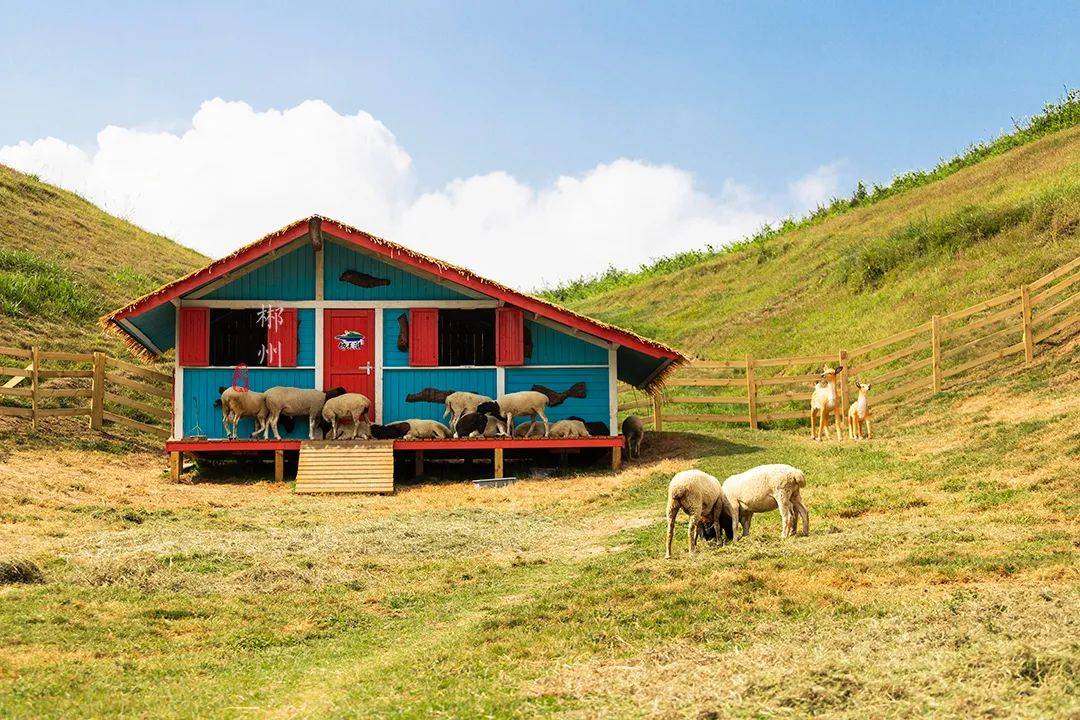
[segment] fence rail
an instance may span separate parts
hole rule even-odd
[[[167,438],[171,433],[167,426],[172,414],[169,406],[173,392],[173,379],[171,375],[112,357],[102,352],[77,352],[45,351],[35,347],[29,349],[0,346],[0,375],[11,378],[0,388],[0,403],[12,399],[15,404],[0,404],[0,416],[29,419],[35,431],[44,418],[86,416],[89,429],[101,431],[109,423]]]
[[[870,404],[876,414],[942,391],[946,380],[957,381],[958,376],[1000,359],[1022,354],[1025,367],[1033,364],[1038,345],[1055,336],[1080,327],[1080,314],[1074,307],[1080,299],[1080,256],[1031,283],[954,312],[933,316],[929,321],[853,349],[840,348],[834,353],[788,357],[721,360],[697,360],[670,376],[662,393],[647,397],[631,389],[629,400],[618,407],[622,411],[650,408],[653,427],[659,431],[666,422],[745,423],[755,429],[763,422],[809,418],[809,400],[822,363],[845,366],[837,384],[841,422],[846,422],[847,406],[857,391],[853,385],[856,379],[875,385]],[[744,406],[745,412],[732,414],[732,406]]]

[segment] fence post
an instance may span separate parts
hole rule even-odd
[[[31,351],[32,355],[31,382],[32,429],[36,431],[38,427],[37,423],[39,399],[39,368],[40,360],[38,346],[32,346]]]
[[[757,409],[757,398],[756,383],[754,371],[754,358],[749,354],[746,355],[746,380],[748,399],[749,424],[751,429],[758,430]]]
[[[1022,314],[1023,338],[1025,357],[1025,363],[1028,367],[1033,364],[1034,349],[1032,323],[1032,305],[1029,285],[1026,284],[1021,286]]]
[[[932,315],[932,380],[934,393],[940,393],[942,386],[941,363],[941,350],[940,346],[941,342],[940,316],[936,315]]]
[[[103,427],[104,397],[105,389],[105,372],[106,356],[104,352],[94,351],[93,356],[93,370],[91,404],[90,425],[90,430],[101,431]]]
[[[840,394],[839,403],[836,416],[837,427],[843,430],[843,426],[846,419],[848,404],[848,386],[851,375],[848,360],[848,354],[846,350],[840,349],[838,355],[838,366],[844,368],[840,381]]]
[[[652,396],[653,420],[654,431],[661,431],[663,427],[662,414],[662,395],[660,391],[655,391]]]

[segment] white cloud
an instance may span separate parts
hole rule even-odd
[[[789,190],[795,204],[794,209],[796,213],[807,212],[827,203],[838,195],[840,175],[844,164],[842,160],[821,166],[814,171],[791,183]]]
[[[51,137],[0,148],[0,162],[76,191],[118,215],[216,257],[302,216],[319,212],[526,289],[604,269],[610,264],[629,269],[651,258],[705,245],[720,246],[755,230],[794,202],[801,211],[836,189],[836,164],[825,166],[790,186],[790,196],[768,201],[729,179],[717,194],[703,193],[689,173],[674,167],[623,159],[600,165],[580,176],[563,176],[547,187],[533,188],[499,171],[452,181],[440,190],[419,194],[415,187],[411,158],[388,129],[366,112],[343,116],[321,101],[307,101],[287,110],[258,112],[246,104],[215,99],[202,104],[183,134],[108,126],[98,134],[96,147],[88,151]]]

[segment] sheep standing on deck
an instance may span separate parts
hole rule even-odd
[[[844,370],[842,366],[835,369],[825,365],[821,374],[822,379],[816,383],[811,399],[810,419],[812,439],[821,440],[823,432],[827,437],[827,428],[830,416],[836,413],[838,406],[838,401],[836,383],[837,375]],[[837,418],[836,427],[837,442],[841,440],[840,418]],[[815,434],[815,412],[819,417],[819,424]]]
[[[462,391],[457,391],[448,395],[445,400],[445,409],[443,417],[450,417],[449,427],[455,429],[462,416],[468,413],[475,413],[480,405],[484,403],[492,402],[492,398],[480,394]]]
[[[865,384],[855,381],[859,394],[857,400],[851,404],[848,413],[848,423],[849,435],[852,440],[859,440],[863,439],[862,424],[865,422],[866,430],[865,438],[869,439],[871,434],[870,425],[870,411],[867,394],[871,388],[870,382]]]
[[[220,387],[221,397],[214,403],[221,406],[223,425],[227,437],[237,439],[237,427],[240,420],[245,417],[253,417],[256,422],[256,427],[251,437],[256,437],[260,432],[264,432],[268,414],[263,393],[250,391],[245,388],[231,387]]]
[[[695,554],[698,535],[707,528],[711,529],[714,536],[719,537],[722,530],[718,525],[725,508],[724,492],[719,481],[715,477],[696,469],[692,469],[676,473],[669,483],[667,505],[667,528],[665,558],[670,559],[676,517],[680,510],[690,516],[688,532],[688,550],[691,555]]]
[[[293,416],[307,416],[309,424],[309,439],[315,439],[315,427],[322,417],[321,412],[326,401],[345,394],[345,389],[340,387],[327,391],[278,386],[270,388],[264,393],[268,416],[268,428],[272,429],[276,439],[281,439],[277,426],[278,420],[282,415]],[[264,428],[264,440],[268,437],[267,428]]]
[[[630,415],[623,421],[622,428],[622,433],[625,439],[628,455],[631,459],[640,457],[640,452],[644,434],[644,425],[642,419],[634,415]]]
[[[544,427],[544,437],[547,437],[550,427],[545,412],[549,399],[546,394],[536,391],[521,391],[500,396],[497,401],[484,402],[478,406],[477,412],[504,417],[508,430],[514,427],[513,420],[515,415],[527,415],[531,417],[529,428],[530,434],[538,416],[542,420]]]
[[[728,477],[722,484],[722,490],[726,505],[725,509],[732,519],[732,525],[738,538],[737,528],[741,524],[743,537],[749,534],[751,520],[754,513],[767,512],[778,509],[781,516],[781,539],[797,533],[799,517],[803,522],[803,536],[808,534],[808,512],[801,499],[801,488],[805,487],[805,474],[800,470],[787,464],[771,464],[756,467],[742,473]]]
[[[357,439],[359,434],[360,439],[370,439],[370,426],[366,418],[367,413],[370,406],[370,400],[365,395],[358,393],[345,393],[345,394],[326,400],[322,408],[321,414],[324,420],[330,423],[330,439],[338,439],[338,421],[347,418],[351,419],[352,427],[352,434],[350,439]]]

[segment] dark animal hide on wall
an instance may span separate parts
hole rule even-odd
[[[399,332],[397,343],[397,347],[400,352],[406,352],[409,348],[409,318],[407,312],[403,312],[398,316]]]
[[[441,390],[434,388],[428,387],[416,393],[411,393],[406,396],[406,401],[411,403],[418,402],[445,403],[446,397],[456,391],[450,390]]]
[[[391,281],[385,278],[380,278],[361,272],[353,270],[346,270],[339,277],[340,280],[363,288],[371,288],[389,285]]]
[[[549,406],[556,406],[561,404],[569,397],[582,398],[586,398],[586,386],[584,382],[579,382],[572,385],[566,392],[557,392],[545,386],[537,384],[532,386],[531,390],[542,393],[548,397],[548,402]]]

